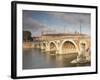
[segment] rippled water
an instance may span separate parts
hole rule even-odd
[[[69,67],[84,66],[89,66],[90,64],[91,63],[83,64],[71,64],[70,62],[76,58],[77,57],[77,53],[73,53],[64,55],[56,55],[49,53],[45,53],[38,49],[23,49],[23,69],[34,69],[38,68],[36,69],[41,68],[54,68]]]

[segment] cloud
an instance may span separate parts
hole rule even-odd
[[[63,12],[64,13],[60,12],[60,13],[55,12],[52,12],[48,13],[48,14],[58,19],[60,19],[67,22],[67,23],[72,24],[79,24],[80,22],[80,21],[84,24],[90,24],[90,14],[84,13],[75,13],[65,12],[67,13]]]
[[[77,30],[79,31],[80,24],[80,20],[81,22],[82,29],[86,30],[87,28],[87,32],[90,32],[90,14],[84,13],[77,13],[61,12],[51,12],[49,11],[45,12],[45,11],[43,12],[39,11],[41,12],[35,11],[31,11],[23,10],[23,30],[28,30],[32,32],[32,35],[40,35],[42,31],[60,32],[64,30],[63,27],[64,25],[66,28],[66,30],[69,30],[73,32]],[[46,21],[44,21],[43,23],[42,18],[49,21],[44,22]],[[38,16],[36,19],[35,15]],[[41,18],[41,19],[39,18],[40,16]],[[52,25],[49,24],[52,23]],[[50,21],[51,19],[51,23]],[[59,30],[58,28],[59,26]]]
[[[61,13],[55,12],[49,12],[48,15],[50,15],[52,17],[58,19],[56,20],[60,20],[64,22],[65,23],[65,27],[67,28],[65,28],[67,32],[76,32],[74,31],[80,32],[80,24],[81,26],[81,30],[82,28],[81,33],[85,33],[90,34],[91,32],[91,24],[90,26],[91,22],[90,24],[91,16],[89,13],[77,13],[63,12],[59,12]],[[63,30],[62,29],[62,31],[63,31]]]
[[[27,19],[26,17],[23,21],[23,25],[24,29],[31,29],[36,30],[40,30],[47,27],[46,26],[46,25],[43,24],[29,17]]]
[[[46,30],[48,28],[47,25],[36,20],[35,21],[33,17],[32,19],[32,16],[33,12],[31,11],[23,11],[23,30],[27,30],[32,32],[33,36],[36,32],[36,35],[39,35],[42,30]]]

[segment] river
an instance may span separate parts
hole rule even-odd
[[[66,54],[65,56],[65,54],[61,55],[56,55],[48,53],[43,52],[39,49],[23,49],[23,69],[33,69],[48,68],[57,68],[66,67],[70,67],[85,66],[90,66],[90,63],[84,64],[71,64],[70,62],[75,59],[76,59],[77,55],[77,53]]]

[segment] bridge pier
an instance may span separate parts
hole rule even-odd
[[[62,50],[60,49],[59,48],[56,52],[56,54],[62,54]]]
[[[80,44],[80,49],[79,53],[77,57],[78,58],[74,60],[70,63],[83,63],[87,62],[86,55],[85,44],[83,43]],[[89,61],[89,60],[88,59],[88,61]]]
[[[50,48],[48,46],[45,50],[46,52],[50,52]]]

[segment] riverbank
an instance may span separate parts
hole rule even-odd
[[[23,42],[23,48],[27,49],[28,48],[34,48],[34,46],[32,42]]]

